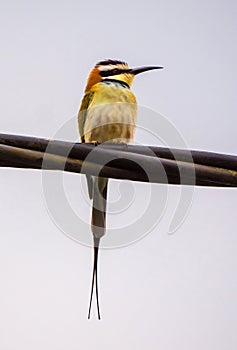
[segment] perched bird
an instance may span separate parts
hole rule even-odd
[[[129,68],[128,64],[122,61],[109,59],[97,63],[90,73],[85,90],[85,92],[78,115],[79,132],[82,142],[102,143],[106,142],[123,143],[127,144],[134,137],[137,109],[136,99],[130,88],[135,75],[150,70],[164,68],[156,66],[133,68]],[[87,180],[89,196],[93,200],[92,209],[91,228],[94,241],[94,259],[90,300],[88,318],[90,318],[91,307],[94,285],[96,289],[96,294],[98,318],[100,320],[100,315],[98,295],[98,287],[97,266],[99,245],[101,237],[105,234],[106,226],[106,206],[108,179],[106,178],[87,176]]]

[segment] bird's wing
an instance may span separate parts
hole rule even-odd
[[[93,98],[94,92],[90,91],[84,95],[78,114],[78,121],[79,131],[81,138],[81,142],[83,143],[85,142],[84,131],[84,126],[86,118],[88,108]],[[88,175],[86,175],[88,190],[89,198],[92,199],[93,197],[93,189],[94,185],[92,176]]]
[[[90,91],[86,93],[83,98],[81,104],[78,114],[78,119],[79,131],[81,138],[81,142],[85,142],[84,133],[84,127],[88,108],[93,98],[94,92],[92,91]]]

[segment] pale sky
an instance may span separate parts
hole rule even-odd
[[[99,283],[102,320],[98,322],[94,302],[91,321],[87,320],[91,276],[92,250],[70,238],[71,232],[63,234],[61,224],[70,223],[65,230],[80,232],[90,241],[90,209],[81,175],[64,174],[63,181],[65,195],[73,213],[85,221],[77,227],[64,211],[64,202],[55,196],[53,209],[47,208],[41,171],[1,169],[1,186],[0,302],[0,348],[6,350],[46,350],[106,349],[219,350],[235,350],[237,345],[237,244],[236,221],[237,189],[195,188],[192,204],[184,222],[172,236],[167,233],[179,199],[180,188],[114,181],[110,183],[108,227],[117,228],[116,237],[125,238],[128,225],[131,235],[149,234],[137,242],[119,249],[102,249],[99,259]],[[133,89],[139,103],[138,128],[135,140],[140,143],[161,145],[169,140],[169,147],[177,147],[177,138],[159,132],[159,126],[154,130],[148,109],[165,119],[182,137],[188,148],[231,154],[237,154],[236,130],[237,34],[237,6],[235,1],[154,1],[129,2],[122,0],[116,3],[103,0],[94,3],[71,0],[30,2],[12,0],[0,4],[1,40],[1,132],[54,138],[57,133],[62,138],[74,141],[78,138],[76,117],[89,71],[97,61],[109,58],[126,60],[132,67],[147,65],[160,65],[165,67],[164,71],[150,72],[135,78]],[[148,213],[159,217],[159,222],[142,232],[145,226],[136,224],[137,217],[149,223]],[[144,123],[152,124],[151,128],[155,135],[140,133]],[[55,186],[58,174],[50,174],[47,183]],[[157,200],[157,207],[149,207],[151,193]],[[60,223],[54,218],[61,209]]]

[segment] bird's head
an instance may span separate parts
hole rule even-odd
[[[136,68],[130,68],[126,62],[115,60],[108,59],[97,63],[90,73],[87,83],[86,89],[85,90],[86,92],[90,90],[92,86],[106,79],[112,79],[124,82],[130,87],[136,74],[139,74],[143,72],[155,69],[161,69],[164,67],[154,66],[148,66]]]

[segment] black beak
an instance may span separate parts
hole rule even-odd
[[[143,67],[133,68],[129,70],[129,73],[136,75],[150,70],[161,69],[163,69],[163,67],[157,66],[145,66],[147,67]]]

